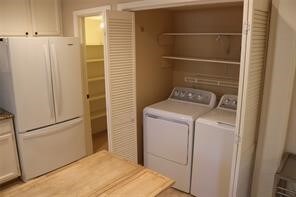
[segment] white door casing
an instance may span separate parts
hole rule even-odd
[[[128,12],[110,11],[106,11],[104,15],[106,32],[105,33],[105,55],[105,66],[106,88],[107,119],[108,127],[109,150],[130,161],[138,162],[137,143],[136,101],[136,76],[135,53],[135,40],[134,13]]]
[[[84,95],[83,93],[84,111],[84,116],[86,139],[87,154],[89,155],[93,153],[92,133],[91,128],[91,124],[88,99],[87,97],[88,91],[87,82],[88,84],[87,77],[86,61],[85,52],[85,45],[84,24],[84,17],[91,16],[95,16],[102,15],[104,11],[112,9],[111,8],[111,6],[107,5],[103,6],[93,8],[78,10],[73,12],[73,18],[74,36],[79,38],[81,46],[80,45],[81,49],[82,65],[81,71],[82,69],[83,87]]]

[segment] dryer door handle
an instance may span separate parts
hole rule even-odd
[[[169,118],[164,117],[156,115],[150,114],[146,114],[144,115],[150,118],[163,120],[177,123],[187,125],[188,127],[190,126],[189,123],[181,120]]]
[[[219,125],[224,125],[232,127],[234,127],[236,126],[228,123],[218,121],[218,122],[215,123]]]

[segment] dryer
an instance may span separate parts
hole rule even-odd
[[[210,197],[228,197],[229,193],[230,181],[233,157],[233,149],[235,141],[235,128],[236,118],[237,96],[233,95],[224,95],[221,99],[217,107],[217,108],[202,116],[196,120],[194,146],[191,188],[191,192],[189,192],[195,196]]]
[[[143,135],[144,139],[144,166],[161,173],[175,180],[176,181],[173,187],[188,193],[190,192],[191,171],[192,157],[192,150],[194,131],[194,124],[196,119],[200,116],[210,111],[216,105],[216,96],[212,92],[189,88],[175,87],[167,100],[149,106],[144,109],[144,131]]]

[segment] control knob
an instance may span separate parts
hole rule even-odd
[[[193,94],[190,92],[189,94],[188,92],[188,96],[191,100],[193,98]]]
[[[185,91],[181,91],[180,96],[183,97],[185,96]]]

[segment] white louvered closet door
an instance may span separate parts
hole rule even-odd
[[[134,17],[134,13],[129,12],[111,11],[106,11],[105,18],[106,24],[105,61],[106,91],[107,112],[109,147],[110,151],[117,154],[122,157],[131,161],[138,162],[137,154],[137,134],[136,111],[136,87],[135,42]]]
[[[232,182],[229,196],[236,197],[250,197],[251,182],[252,180],[256,144],[259,122],[261,106],[261,100],[264,82],[265,64],[268,32],[269,18],[269,8],[270,0],[264,0],[260,1],[254,0],[249,0],[244,2],[244,20],[242,42],[241,64],[240,73],[239,98],[237,117],[237,121],[238,125],[236,130],[237,142],[234,146],[234,152],[232,174]]]

